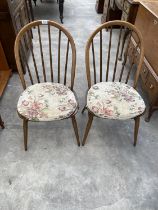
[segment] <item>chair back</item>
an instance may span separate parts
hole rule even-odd
[[[141,34],[137,28],[133,25],[127,22],[123,21],[111,21],[103,24],[96,29],[89,38],[87,42],[85,56],[88,85],[89,88],[94,84],[98,82],[107,81],[117,81],[127,83],[131,82],[133,87],[136,88],[142,64],[144,57],[144,48],[143,39]],[[137,63],[137,68],[135,68],[135,63]],[[116,29],[117,26],[120,29]],[[123,54],[123,59],[121,58]]]
[[[15,57],[17,65],[19,75],[24,89],[31,83],[32,85],[36,83],[45,82],[53,82],[62,83],[68,86],[73,90],[74,80],[75,76],[76,60],[76,50],[74,41],[70,33],[61,25],[53,21],[47,20],[39,20],[30,23],[26,25],[21,29],[16,38],[14,49]],[[24,43],[29,49],[27,54],[24,48]]]

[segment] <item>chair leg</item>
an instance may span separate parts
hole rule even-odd
[[[86,109],[86,104],[82,110],[82,115]]]
[[[4,121],[3,123],[2,119],[0,115],[0,125],[2,129],[6,128],[4,126]]]
[[[28,133],[28,120],[27,119],[23,119],[23,126],[24,140],[24,147],[25,151],[27,151],[27,147]]]
[[[70,119],[72,119],[72,123],[74,130],[77,142],[78,146],[80,146],[80,142],[79,137],[78,128],[76,120],[76,117],[74,116]]]
[[[137,142],[138,133],[140,121],[140,116],[139,116],[135,118],[134,117],[135,122],[134,135],[134,146],[136,146]]]
[[[33,0],[36,7],[36,1],[38,0]]]
[[[31,21],[34,21],[34,14],[33,9],[32,0],[28,0],[28,2],[30,10],[30,14],[31,18],[30,17]]]
[[[84,146],[88,135],[90,129],[92,124],[93,118],[93,114],[92,114],[88,112],[88,120],[86,128],[84,135],[84,137],[82,142],[82,146]]]
[[[64,4],[64,0],[58,0],[59,6],[60,20],[63,25],[63,18]]]

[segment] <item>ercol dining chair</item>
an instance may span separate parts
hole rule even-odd
[[[85,55],[86,67],[86,71],[88,84],[87,103],[82,112],[83,113],[87,108],[88,112],[88,120],[83,139],[82,145],[85,145],[86,140],[93,121],[94,116],[96,117],[108,119],[120,120],[135,119],[134,138],[134,146],[136,146],[140,119],[140,117],[145,111],[145,104],[142,98],[136,90],[139,76],[144,56],[144,48],[142,36],[135,26],[127,22],[121,21],[112,21],[104,24],[97,28],[92,34],[89,38],[87,42]],[[123,51],[124,57],[123,62],[118,59],[121,49],[121,43],[123,40],[124,34],[127,29],[129,31]],[[135,47],[133,49],[131,58],[129,61],[129,53],[132,48],[131,46],[133,43]],[[137,61],[137,69],[134,65],[136,59]],[[117,25],[119,28],[118,30],[114,29]],[[138,51],[139,53],[139,57],[136,57]]]
[[[30,23],[23,27],[16,37],[14,49],[18,71],[24,91],[18,100],[17,109],[19,115],[23,120],[24,144],[25,151],[27,149],[28,127],[28,121],[40,122],[38,121],[48,121],[61,120],[71,118],[77,141],[78,147],[80,144],[77,124],[75,116],[78,110],[78,103],[73,90],[75,76],[76,60],[76,50],[74,41],[70,33],[62,26],[56,22],[44,20],[38,20]],[[30,55],[26,55],[24,47],[24,42],[26,42],[30,51]],[[26,71],[26,74],[22,73]]]

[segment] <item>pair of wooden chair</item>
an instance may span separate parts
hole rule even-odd
[[[19,74],[24,91],[20,97],[17,106],[18,115],[23,119],[24,145],[25,150],[27,150],[28,126],[28,121],[48,121],[61,120],[71,118],[77,141],[78,146],[80,146],[79,134],[75,115],[78,111],[79,107],[75,92],[73,91],[76,65],[76,49],[74,41],[70,33],[61,25],[52,21],[39,21],[41,20],[27,24],[18,34],[15,43],[15,56]],[[143,60],[144,53],[143,40],[141,34],[132,24],[121,21],[112,21],[99,26],[92,34],[87,41],[85,57],[87,78],[88,84],[87,102],[84,108],[88,110],[88,121],[82,143],[84,145],[93,120],[94,116],[102,118],[123,120],[128,119],[135,119],[134,140],[136,146],[140,117],[145,111],[145,105],[143,100],[136,90],[139,75]],[[119,54],[123,35],[125,30],[129,30],[129,35],[124,46],[124,57],[123,61],[119,61]],[[30,54],[26,56],[24,46],[28,46]],[[129,54],[133,55],[129,66],[127,59]],[[131,44],[135,44],[134,50],[130,53]],[[137,69],[134,68],[135,59],[137,59]],[[127,85],[127,82],[132,82],[134,85]],[[114,29],[117,24],[121,29]],[[134,56],[139,50],[139,57]],[[134,78],[130,80],[130,76]]]

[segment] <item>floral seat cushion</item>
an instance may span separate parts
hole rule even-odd
[[[25,117],[29,120],[36,121],[47,121],[58,120],[62,119],[67,118],[76,111],[78,105],[73,92],[67,87],[63,85],[58,83],[53,83],[48,82],[44,83],[41,83],[30,86],[24,91],[20,97],[17,106],[18,113]]]
[[[87,108],[97,116],[102,118],[117,119],[128,119],[133,118],[141,114],[145,111],[145,104],[142,98],[134,88],[126,84],[118,82],[102,82],[94,85],[89,89],[87,99]]]

